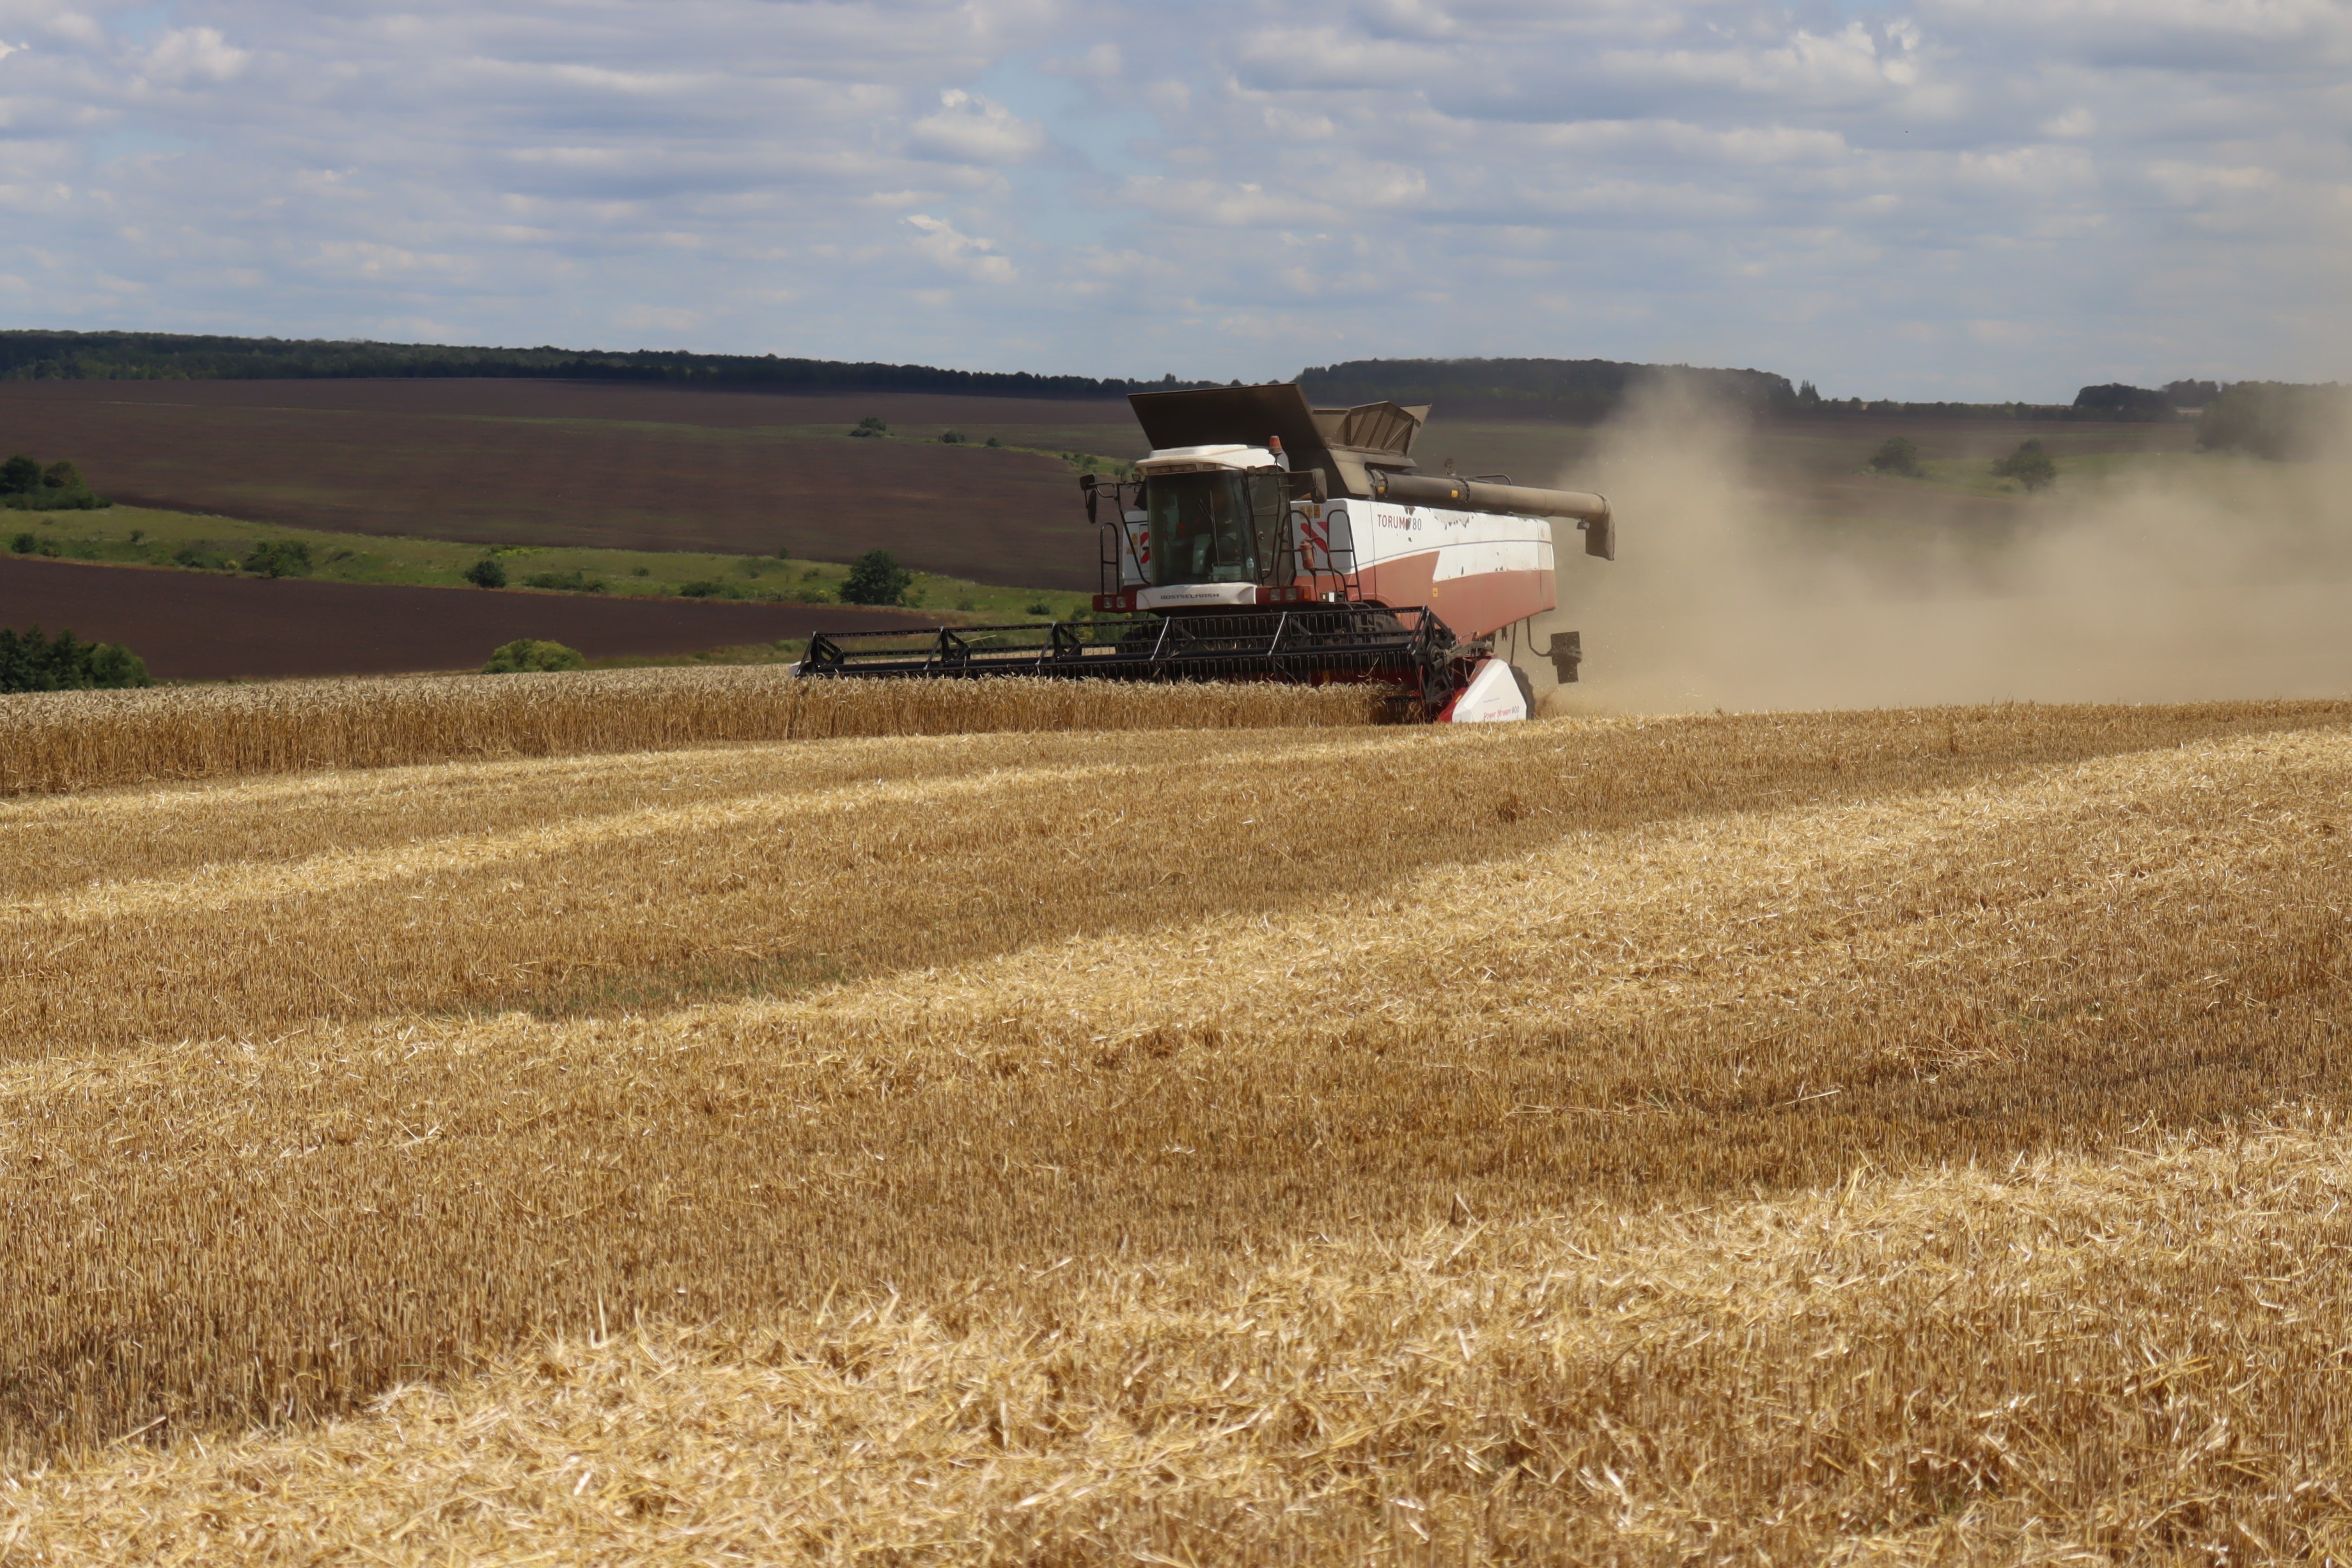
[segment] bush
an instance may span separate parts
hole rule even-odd
[[[1896,436],[1887,440],[1869,460],[1868,466],[1873,472],[1907,477],[1917,477],[1923,473],[1916,445],[1906,438]]]
[[[893,553],[887,549],[875,549],[861,556],[852,564],[838,591],[843,602],[866,605],[894,605],[901,603],[913,580],[911,573],[898,567]]]
[[[9,509],[45,512],[102,509],[111,507],[112,502],[93,495],[85,488],[58,490],[43,487],[18,494],[0,494],[0,503]]]
[[[940,443],[950,444],[963,444],[966,438],[960,433],[952,429],[943,431],[939,439]]]
[[[848,434],[854,437],[875,437],[887,435],[888,425],[877,416],[865,416]]]
[[[467,570],[464,575],[466,580],[479,588],[488,589],[501,589],[508,586],[509,579],[505,566],[494,556],[486,555]]]
[[[1040,601],[1026,607],[1025,613],[1034,616],[1051,617],[1054,613],[1052,604]]]
[[[560,643],[520,638],[496,649],[482,669],[486,674],[573,670],[584,668],[585,661],[580,653]]]
[[[590,577],[582,570],[575,570],[566,572],[548,571],[530,574],[523,579],[524,585],[531,588],[553,591],[594,593],[603,593],[608,591],[608,584],[601,578]]]
[[[12,693],[145,687],[153,684],[142,662],[121,644],[79,643],[68,630],[49,641],[37,624],[23,634],[0,627],[0,694]]]
[[[241,563],[244,571],[272,579],[308,576],[312,570],[312,560],[307,542],[289,540],[257,541]]]
[[[2058,469],[2038,439],[2024,441],[2011,456],[1993,461],[1990,471],[1997,476],[2013,479],[2030,493],[2053,485],[2058,476]]]
[[[10,538],[10,548],[13,553],[19,555],[29,555],[35,553],[41,542],[38,536],[29,531],[20,531]]]
[[[234,558],[215,548],[208,541],[198,540],[181,548],[171,558],[175,564],[191,569],[213,570],[233,570],[236,563]]]
[[[987,448],[1001,448],[1003,444],[1000,438],[994,435],[991,435],[986,440],[984,444]]]
[[[92,495],[73,464],[61,460],[45,467],[36,459],[21,453],[0,464],[0,501],[13,510],[57,510],[96,509],[111,504]]]
[[[738,586],[713,580],[694,580],[680,584],[677,591],[679,596],[692,599],[740,598],[741,591]]]

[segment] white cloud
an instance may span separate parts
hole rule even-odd
[[[1018,118],[999,104],[961,89],[949,89],[940,94],[940,110],[913,123],[908,139],[909,149],[921,156],[953,162],[986,164],[1012,163],[1028,160],[1045,148],[1047,140],[1042,126]]]
[[[165,27],[58,0],[0,0],[0,26],[37,52],[1,65],[0,251],[17,321],[349,335],[414,321],[445,340],[636,342],[1096,372],[1284,374],[1305,354],[1549,353],[1765,364],[1843,392],[2064,396],[2084,377],[2352,373],[2352,340],[2309,328],[2338,317],[2352,178],[2352,10],[2336,0],[1921,0],[1837,12],[1776,0],[1338,0],[1307,13],[1287,0],[708,0],[660,9],[411,0],[392,10],[270,0],[173,0]],[[2188,361],[2131,368],[2150,341]]]
[[[224,83],[240,75],[252,57],[248,51],[229,46],[219,30],[209,26],[173,29],[161,35],[146,51],[141,64],[142,74],[151,81],[173,85],[194,82]]]
[[[993,241],[964,235],[949,221],[922,214],[907,215],[903,222],[919,231],[914,248],[940,267],[986,283],[1009,284],[1018,276],[1010,259],[996,254]]]

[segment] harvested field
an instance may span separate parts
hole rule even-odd
[[[1051,455],[938,444],[935,436],[950,424],[979,442],[994,434],[1010,444],[1122,452],[1140,440],[1126,403],[869,394],[826,398],[501,381],[0,383],[0,418],[14,449],[71,457],[99,491],[121,501],[315,528],[519,545],[571,545],[763,555],[785,545],[797,556],[840,560],[879,546],[920,569],[989,582],[1093,591],[1097,559],[1071,469]],[[845,432],[866,414],[879,414],[914,440],[846,440]]]
[[[898,680],[882,685],[800,680],[774,666],[275,684],[269,686],[34,695],[0,700],[0,795],[65,792],[111,785],[490,758],[568,756],[680,748],[719,742],[1080,729],[1213,729],[1371,724],[1387,712],[1380,692],[1358,686],[1315,689],[1271,685],[1124,687],[1096,682]]]
[[[161,1558],[944,1561],[2227,1559],[2341,1553],[2349,1542],[2345,1186],[2352,1177],[2341,1050],[2352,705],[2231,705],[1570,721],[1465,730],[1234,730],[849,738],[143,787],[0,802],[7,1065],[0,1068],[0,1552],[43,1563]]]
[[[0,556],[0,626],[69,629],[86,640],[121,642],[137,653],[158,679],[262,678],[476,669],[501,643],[523,637],[562,642],[593,658],[692,653],[716,647],[805,638],[813,632],[919,625],[932,619],[910,611],[646,600],[214,576],[205,573],[82,564]]]

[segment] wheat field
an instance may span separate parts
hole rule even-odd
[[[0,1562],[356,1562],[2251,1561],[2352,1551],[2344,1074],[2352,704],[1579,719],[1454,730],[1282,724],[862,736],[294,771],[18,794],[0,816]]]
[[[1271,685],[1121,686],[1100,682],[994,680],[798,681],[787,667],[772,665],[473,676],[383,677],[13,696],[0,706],[0,797],[134,783],[509,757],[574,756],[759,740],[1032,730],[1300,727],[1368,724],[1391,716],[1382,692],[1363,686],[1301,687]]]

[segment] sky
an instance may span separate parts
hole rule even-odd
[[[1839,396],[2065,401],[2086,382],[2352,377],[2352,0],[1979,0],[1770,5],[1744,0],[526,0],[368,5],[210,0],[134,5],[0,0],[0,325],[759,353],[1121,376],[1266,380],[1341,359],[1465,355],[1587,357],[1771,369]]]

